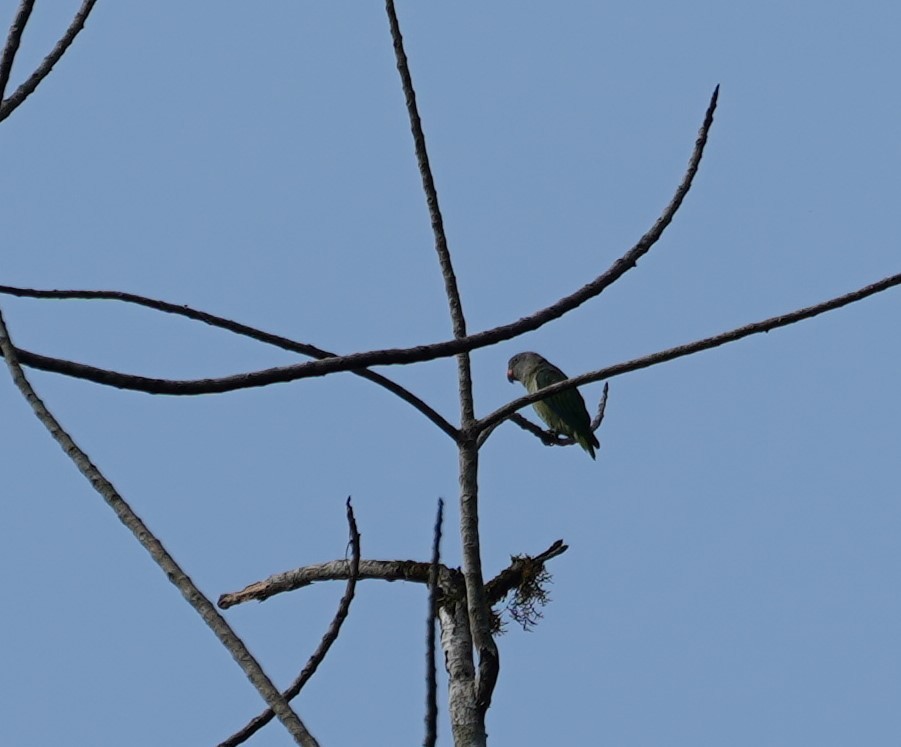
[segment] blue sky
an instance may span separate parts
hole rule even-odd
[[[536,553],[562,537],[571,549],[553,562],[552,604],[533,633],[511,626],[500,639],[501,675],[487,727],[493,744],[601,743],[615,745],[897,745],[901,739],[901,561],[899,292],[895,290],[817,319],[613,380],[597,463],[577,448],[547,448],[510,423],[498,428],[481,452],[483,566],[491,577],[515,554]],[[483,416],[521,393],[504,379],[506,360],[521,349],[536,349],[573,375],[827,299],[899,271],[895,218],[899,201],[898,4],[894,3],[519,2],[400,3],[399,11],[469,326],[473,332],[524,317],[600,274],[650,227],[680,181],[713,86],[721,84],[720,106],[697,182],[672,226],[648,257],[601,297],[529,336],[473,353],[477,413]],[[294,2],[100,3],[76,44],[34,96],[2,124],[3,285],[125,290],[192,306],[341,352],[441,341],[452,336],[382,4]],[[417,412],[370,383],[347,374],[196,399],[153,397],[32,371],[31,380],[61,421],[210,597],[284,570],[345,555],[344,499],[353,496],[365,557],[426,559],[437,497],[449,499],[444,560],[458,565],[456,454],[451,441]],[[0,562],[5,593],[2,742],[17,745],[216,744],[259,710],[260,700],[229,656],[46,434],[10,383],[0,383],[3,490]],[[418,744],[422,736],[425,596],[420,587],[362,582],[343,635],[295,707],[322,744]],[[29,350],[143,375],[176,378],[218,376],[296,362],[296,357],[195,323],[109,302],[51,302],[0,298],[14,341]],[[233,609],[227,615],[278,683],[290,682],[320,638],[344,589],[336,583]],[[384,371],[456,420],[455,364],[444,360]],[[39,3],[12,78],[16,86],[55,42],[79,3]],[[289,745],[282,727],[271,725],[253,743]],[[442,744],[450,744],[442,679]],[[602,386],[582,388],[593,406]]]

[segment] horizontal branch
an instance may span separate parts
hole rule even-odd
[[[347,580],[350,576],[351,571],[349,562],[342,559],[306,566],[280,574],[276,574],[264,580],[252,584],[239,591],[221,595],[218,601],[218,606],[223,609],[254,600],[263,601],[277,594],[292,591],[322,581]],[[360,560],[358,580],[408,581],[428,585],[431,563],[408,560],[404,561]],[[460,572],[442,567],[442,574],[457,574]]]
[[[686,172],[672,199],[654,225],[634,246],[618,259],[602,274],[578,290],[547,307],[517,321],[465,337],[415,347],[375,350],[224,377],[189,380],[170,380],[130,375],[36,354],[19,348],[21,362],[31,367],[74,376],[113,387],[150,393],[183,396],[225,392],[322,376],[342,371],[357,371],[374,366],[408,364],[444,358],[496,344],[535,330],[567,313],[600,294],[634,266],[640,258],[650,250],[670,224],[688,192],[698,169],[712,124],[718,96],[718,86],[712,96]]]
[[[275,595],[303,588],[317,582],[332,581],[346,581],[352,577],[352,567],[345,558],[301,567],[294,570],[274,575],[249,585],[236,592],[225,593],[219,597],[218,606],[224,609],[251,601],[263,601]],[[409,560],[360,560],[357,580],[407,581],[428,586],[432,563]],[[491,606],[498,603],[518,584],[527,565],[541,564],[564,553],[569,547],[558,539],[546,550],[535,556],[515,556],[508,567],[485,584],[486,595]],[[439,586],[445,595],[449,589],[461,587],[463,579],[459,569],[451,568],[439,563]]]
[[[502,421],[508,418],[515,412],[528,405],[561,391],[597,381],[608,379],[736,341],[754,334],[768,332],[856,302],[901,284],[901,274],[896,274],[849,293],[815,305],[753,323],[710,337],[580,375],[544,388],[534,394],[527,395],[512,401],[478,421],[476,428],[479,432],[492,430]]]
[[[180,305],[127,292],[94,290],[46,290],[0,285],[0,293],[16,297],[63,300],[115,300],[187,318],[286,350],[318,359],[336,358],[335,354],[310,344],[300,342],[184,305]],[[148,391],[139,387],[121,386],[115,383],[116,379],[100,380],[115,373],[74,362],[42,356],[24,351],[19,352],[27,357],[36,356],[40,359],[33,363],[28,360],[21,361],[32,367],[121,388]],[[364,369],[351,372],[378,385],[396,395],[418,410],[454,440],[458,438],[458,430],[419,397],[390,379],[378,373]],[[113,376],[126,376],[143,382],[158,381],[122,374]]]

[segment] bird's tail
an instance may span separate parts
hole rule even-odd
[[[595,459],[595,449],[600,447],[599,442],[593,433],[589,432],[587,436],[579,434],[575,436],[577,443],[592,457],[590,458]]]

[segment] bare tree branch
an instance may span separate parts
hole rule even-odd
[[[416,363],[450,356],[495,344],[537,329],[598,295],[629,270],[656,243],[684,200],[699,165],[713,118],[719,88],[714,92],[685,175],[672,200],[650,230],[628,251],[611,265],[607,271],[575,292],[547,307],[517,321],[462,338],[413,347],[369,351],[219,378],[194,380],[168,380],[123,374],[69,361],[51,358],[19,349],[21,362],[31,367],[78,377],[101,384],[155,394],[190,395],[224,392],[327,375],[340,371],[354,371],[374,366]]]
[[[511,414],[531,403],[563,389],[609,378],[731,342],[753,334],[770,331],[856,302],[901,284],[901,273],[884,278],[854,291],[809,307],[747,325],[725,333],[569,379],[532,395],[528,395],[513,401],[478,421],[476,427],[480,434],[494,427]],[[315,376],[325,375],[332,371],[309,373],[307,367],[372,357],[373,353],[362,353],[319,361],[285,369],[272,369],[220,379],[188,380],[184,381],[157,379],[120,373],[62,359],[51,358],[17,347],[16,351],[20,363],[29,367],[70,376],[109,386],[154,394],[193,395],[228,391]],[[415,360],[394,362],[413,362],[451,356],[453,352],[444,352],[428,357],[418,357],[423,350],[436,350],[436,345],[391,351],[374,351],[378,353],[415,353]],[[308,372],[292,378],[283,374],[290,368],[303,368]],[[475,335],[465,339],[472,341],[480,336]],[[457,343],[453,342],[436,344],[443,346]],[[357,370],[345,367],[339,370]]]
[[[539,400],[563,390],[597,381],[611,378],[733,342],[757,333],[764,333],[843,307],[901,284],[901,272],[844,295],[808,307],[753,323],[713,336],[583,374],[544,388],[534,394],[527,395],[512,401],[478,421],[476,428],[481,431],[488,431],[520,409]]]
[[[478,513],[478,451],[474,437],[465,442],[458,441],[460,450],[461,524],[463,566],[471,631],[479,658],[477,692],[477,703],[483,714],[488,709],[499,669],[499,655],[490,628],[490,610],[485,597],[481,564]],[[466,324],[429,161],[414,89],[393,0],[385,0],[397,66],[401,79],[418,162],[435,240],[435,246],[445,285],[455,340],[466,339]],[[464,350],[457,353],[458,385],[461,409],[461,431],[468,431],[475,422],[471,369],[469,351]]]
[[[456,277],[452,262],[437,193],[431,168],[424,134],[406,54],[393,0],[386,0],[386,7],[398,71],[400,75],[418,163],[435,241],[435,247],[444,283],[452,324],[454,339],[461,340],[467,337],[466,323]],[[459,386],[460,391],[463,428],[475,419],[473,406],[471,372],[468,350],[457,353]]]
[[[345,580],[349,578],[349,570],[345,560],[336,560],[323,563],[304,566],[291,571],[273,575],[266,579],[254,583],[238,591],[221,595],[218,601],[218,606],[224,609],[253,600],[263,601],[275,595],[296,590],[322,581]],[[410,560],[401,560],[389,561],[363,559],[360,563],[358,579],[362,580],[405,581],[428,584],[430,563]],[[442,567],[441,574],[459,574],[459,571]]]
[[[76,13],[69,27],[50,52],[27,80],[20,85],[8,98],[2,101],[0,105],[0,121],[4,120],[34,92],[38,86],[49,74],[65,53],[76,37],[82,30],[97,0],[84,0],[81,7]]]
[[[240,591],[224,594],[219,599],[218,605],[223,609],[250,601],[263,601],[277,594],[300,589],[318,582],[350,579],[350,575],[346,560],[342,559],[302,567],[288,572],[273,575],[266,579],[249,585]],[[432,563],[409,560],[364,560],[360,562],[358,578],[362,580],[404,581],[429,585]],[[513,563],[486,584],[486,593],[491,605],[497,604],[515,585],[517,562],[515,557]],[[462,574],[458,569],[439,564],[439,589],[452,589],[462,581]],[[558,539],[546,550],[530,559],[536,562],[544,562],[565,552],[569,547]]]
[[[36,0],[22,0],[9,30],[4,48],[0,60],[0,101],[2,101],[7,87],[16,55],[20,46],[23,33],[28,22]]]
[[[0,293],[20,297],[44,299],[113,300],[129,303],[202,322],[210,326],[226,330],[282,349],[320,359],[332,358],[336,355],[310,344],[302,343],[184,305],[179,305],[126,292],[77,290],[42,290],[0,285]],[[393,381],[377,373],[364,369],[350,372],[381,386],[399,397],[418,410],[454,440],[458,438],[458,430],[419,397]],[[81,366],[67,361],[69,371],[56,371],[81,378],[69,366]]]
[[[605,382],[595,417],[591,420],[591,428],[593,432],[597,431],[602,423],[605,415],[609,392],[609,382]]]
[[[426,730],[423,745],[427,747],[435,747],[437,740],[437,718],[438,714],[437,697],[436,648],[436,622],[438,610],[439,590],[438,586],[440,563],[440,548],[443,520],[443,500],[439,497],[437,514],[433,534],[432,556],[429,574],[429,587],[427,625],[426,680]]]
[[[564,439],[557,434],[542,428],[525,417],[517,412],[511,415],[509,419],[521,428],[537,437],[546,446],[561,445],[561,440],[568,440],[572,441],[572,439]]]
[[[348,497],[346,505],[352,555],[347,585],[335,616],[316,650],[312,655],[298,676],[282,694],[286,701],[294,700],[315,673],[339,635],[341,627],[348,614],[354,596],[359,570],[361,552],[360,545],[360,536],[354,516],[350,497]],[[267,709],[252,720],[240,730],[221,743],[218,747],[234,747],[245,742],[264,726],[272,720],[275,714],[271,709]]]
[[[393,0],[386,0],[386,7],[398,72],[400,76],[418,164],[435,240],[435,246],[443,278],[452,321],[454,335],[457,339],[466,337],[465,322],[459,292],[448,246],[436,189],[428,155],[424,134],[406,54]]]
[[[14,347],[0,311],[0,346],[14,383],[31,406],[35,414],[68,456],[130,531],[226,648],[267,703],[274,711],[297,743],[306,747],[318,747],[318,743],[274,685],[238,635],[182,569],[150,530],[49,411],[31,386],[17,360]]]
[[[474,438],[460,444],[460,486],[461,539],[464,577],[466,582],[467,604],[473,641],[478,654],[478,674],[476,696],[476,704],[483,715],[488,711],[499,671],[499,654],[492,635],[491,612],[485,593],[480,554],[478,500],[478,448]]]

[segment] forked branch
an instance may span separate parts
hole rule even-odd
[[[9,29],[2,53],[0,57],[0,101],[2,101],[21,42],[21,40],[33,9],[36,0],[22,0]]]
[[[131,293],[116,291],[67,290],[43,290],[0,285],[0,293],[17,297],[66,300],[114,300],[184,317],[286,350],[318,359],[335,358],[335,354],[310,344],[296,341],[225,318],[184,305],[180,305]],[[458,430],[419,397],[390,379],[370,370],[363,369],[350,372],[387,389],[418,410],[455,441],[458,436]],[[85,379],[81,374],[85,368],[91,368],[94,372],[101,370],[58,359],[47,359],[41,356],[43,360],[55,361],[58,368],[54,371]],[[34,355],[21,350],[28,357]]]
[[[0,103],[0,121],[5,119],[33,93],[41,82],[46,78],[74,41],[77,35],[82,31],[89,16],[97,0],[84,0],[66,31],[53,48],[28,79],[21,84],[11,95]]]
[[[460,524],[464,575],[471,635],[478,657],[478,670],[476,702],[483,715],[488,708],[499,670],[499,656],[491,631],[489,606],[485,597],[481,563],[478,510],[478,450],[474,439],[459,440]],[[466,339],[466,323],[442,218],[407,58],[393,0],[386,0],[386,8],[398,71],[400,75],[418,163],[435,240],[435,247],[444,281],[455,340]],[[458,386],[461,414],[460,431],[469,431],[475,422],[474,402],[469,350],[457,352]]]
[[[351,577],[351,570],[345,558],[301,567],[251,584],[239,591],[223,594],[217,604],[223,609],[251,601],[263,601],[278,594],[298,590],[316,583],[331,581],[348,581]],[[462,572],[457,568],[452,568],[438,562],[438,587],[431,587],[429,578],[435,563],[410,560],[381,560],[361,559],[358,571],[357,580],[405,581],[439,589],[439,603],[452,599],[456,600],[454,589],[459,588],[463,581]],[[569,547],[558,539],[549,548],[534,556],[514,556],[509,566],[485,584],[487,599],[492,606],[498,604],[518,584],[523,561],[543,563],[564,553]]]

